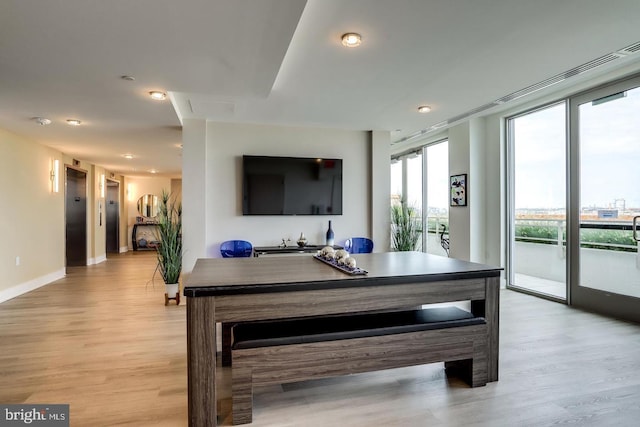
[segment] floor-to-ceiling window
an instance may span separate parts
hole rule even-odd
[[[425,182],[426,186],[426,206],[425,210],[427,227],[425,235],[426,241],[426,252],[441,255],[448,255],[442,244],[442,238],[448,239],[449,221],[449,156],[448,141],[444,140],[426,147],[424,151],[425,160],[426,176]]]
[[[390,195],[391,199],[390,201],[392,206],[395,204],[400,204],[402,199],[403,191],[403,162],[398,159],[392,159],[390,169],[390,187],[391,193]]]
[[[637,225],[640,221],[640,194],[635,187],[640,178],[640,76],[612,83],[571,97],[564,101],[516,116],[508,119],[509,185],[509,286],[541,294],[554,299],[567,300],[570,304],[633,320],[640,321],[640,262]]]
[[[509,286],[562,299],[566,298],[566,170],[566,102],[561,102],[508,119],[510,163],[511,167],[510,196],[510,253]]]
[[[424,211],[423,206],[423,157],[422,148],[410,154],[406,158],[406,189],[404,199],[409,207],[416,212],[417,217],[422,219]],[[423,239],[419,239],[415,250],[422,251],[423,247]],[[420,228],[424,231],[424,225]],[[420,223],[424,224],[423,219]]]
[[[441,244],[441,237],[448,238],[448,162],[448,140],[442,140],[394,157],[391,163],[391,204],[398,204],[402,201],[415,210],[422,220],[422,237],[418,245],[418,250],[439,255],[447,255]]]

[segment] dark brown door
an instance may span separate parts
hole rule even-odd
[[[107,180],[106,187],[107,188],[105,201],[106,205],[106,253],[119,253],[119,182],[115,181]]]
[[[87,206],[86,189],[87,181],[86,172],[66,167],[66,174],[65,216],[66,242],[66,266],[87,266],[87,239],[86,220]]]

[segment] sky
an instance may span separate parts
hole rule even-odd
[[[615,199],[625,199],[627,208],[640,208],[640,191],[637,185],[640,181],[640,88],[626,91],[626,97],[595,105],[589,102],[579,106],[579,129],[581,182],[580,191],[581,207],[607,207],[613,205]],[[516,209],[531,208],[564,208],[566,179],[565,108],[563,103],[555,106],[515,119],[515,146],[514,150],[516,182]]]

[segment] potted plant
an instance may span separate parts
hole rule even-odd
[[[421,219],[416,208],[412,206],[408,206],[403,200],[398,204],[394,204],[391,208],[391,218],[392,246],[395,251],[413,251],[417,250],[418,243],[422,233]]]
[[[179,280],[181,272],[182,262],[182,225],[181,221],[182,209],[181,203],[177,203],[175,199],[171,197],[169,193],[163,191],[159,205],[157,218],[158,240],[157,254],[159,268],[166,288],[165,301],[166,306],[169,299],[175,299],[179,305]]]

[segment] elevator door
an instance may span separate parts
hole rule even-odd
[[[87,238],[86,215],[87,211],[86,198],[86,185],[87,183],[86,172],[67,167],[66,172],[65,218],[66,250],[66,266],[87,266]]]
[[[107,188],[105,201],[106,205],[106,253],[119,253],[119,183],[116,181],[107,180],[106,188]]]

